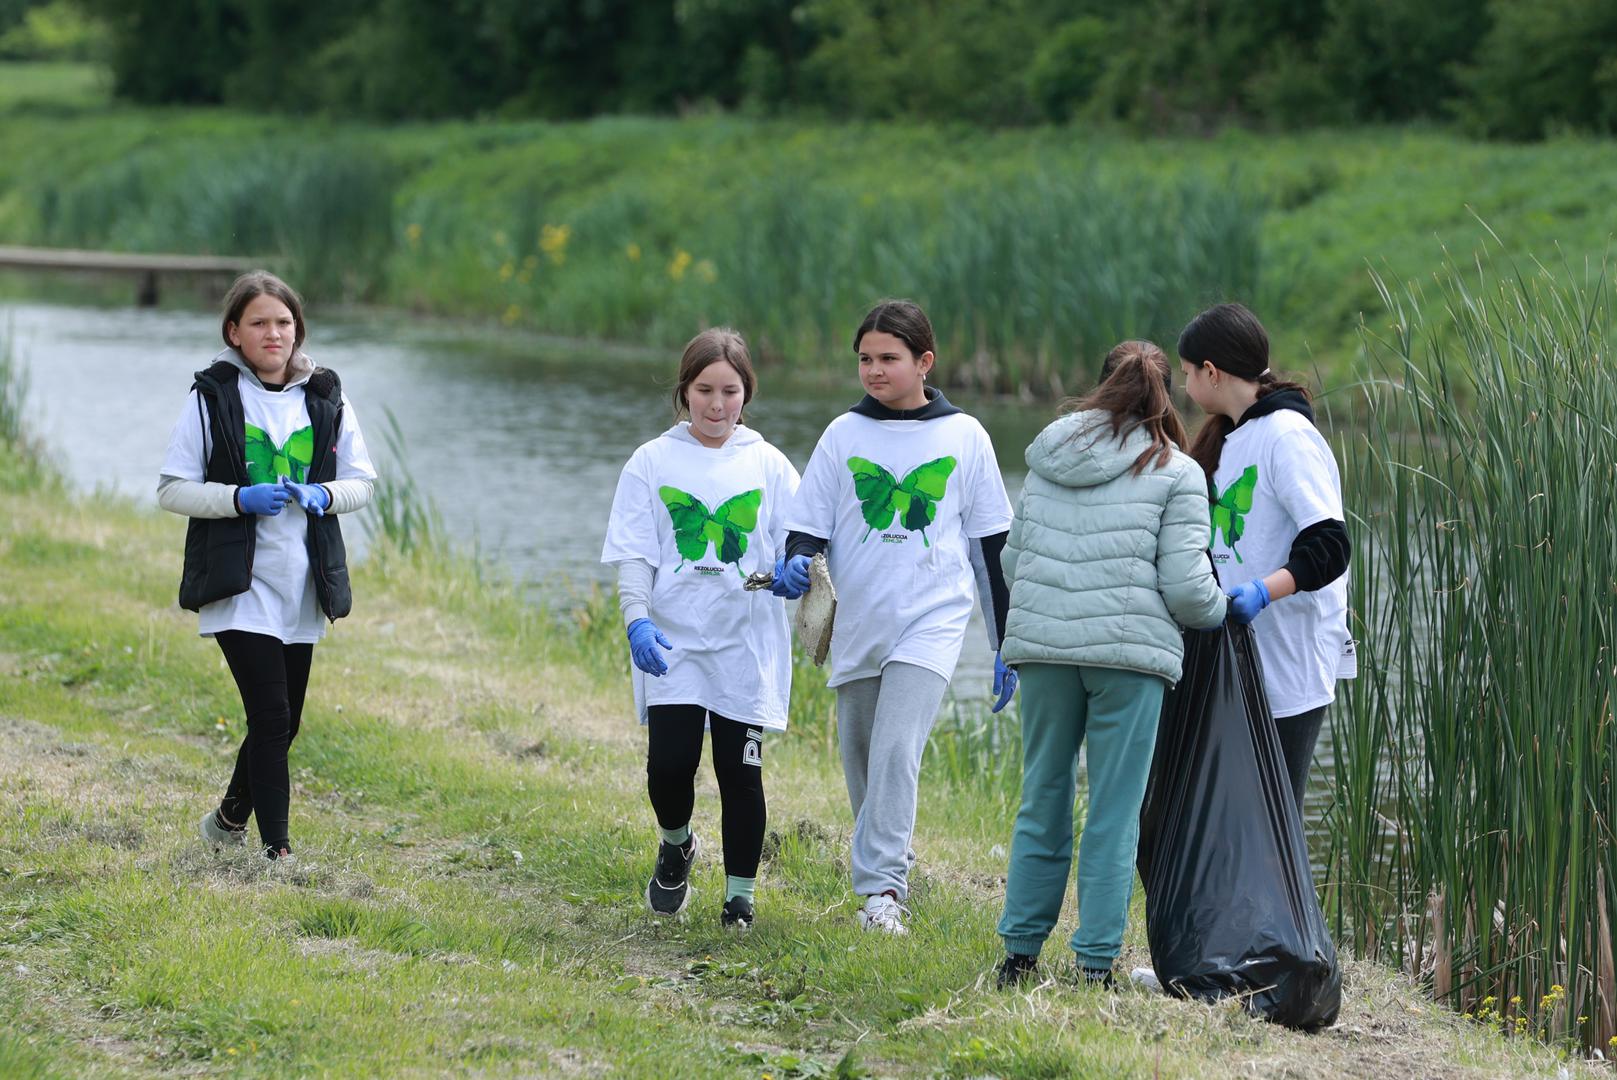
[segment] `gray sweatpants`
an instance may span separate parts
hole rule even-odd
[[[914,857],[910,850],[916,812],[918,780],[922,754],[948,682],[934,671],[895,661],[885,666],[880,676],[853,681],[837,688],[837,715],[841,754],[849,797],[855,820],[851,857],[854,893],[866,897],[891,890],[901,901],[907,897],[907,874]]]

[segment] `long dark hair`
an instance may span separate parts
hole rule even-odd
[[[1258,398],[1283,390],[1296,390],[1311,400],[1311,394],[1303,384],[1281,379],[1270,371],[1269,341],[1266,331],[1254,313],[1239,303],[1218,304],[1200,313],[1182,331],[1177,344],[1177,351],[1181,359],[1198,366],[1205,362],[1237,378],[1257,383]],[[1209,414],[1188,451],[1210,478],[1217,469],[1224,442],[1236,424],[1228,416]]]
[[[1127,340],[1114,347],[1108,354],[1102,366],[1102,382],[1088,394],[1063,404],[1062,412],[1101,411],[1109,415],[1112,435],[1120,441],[1136,428],[1144,428],[1151,438],[1151,445],[1138,456],[1133,467],[1133,475],[1140,476],[1148,467],[1163,468],[1171,462],[1175,447],[1183,449],[1187,441],[1186,429],[1171,400],[1171,369],[1162,348],[1149,341]],[[1091,427],[1074,434],[1073,438],[1082,437]]]
[[[912,301],[901,299],[888,299],[880,302],[867,314],[854,335],[853,350],[858,353],[863,336],[872,332],[884,332],[899,338],[918,360],[926,351],[936,354],[935,339],[933,328],[923,309]]]

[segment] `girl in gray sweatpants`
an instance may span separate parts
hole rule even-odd
[[[991,639],[996,643],[1008,600],[998,557],[1010,525],[1010,507],[989,438],[983,428],[924,382],[935,361],[932,327],[919,307],[906,301],[885,301],[872,310],[853,337],[865,398],[829,425],[815,449],[788,517],[787,560],[824,551],[840,601],[831,646],[831,687],[835,688],[841,752],[854,822],[851,856],[854,893],[863,898],[859,918],[865,928],[903,934],[921,755],[961,648],[975,598],[981,597]],[[997,710],[1014,694],[1015,680],[996,660]]]

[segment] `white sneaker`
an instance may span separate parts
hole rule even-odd
[[[220,827],[215,818],[216,811],[209,811],[199,824],[199,832],[204,841],[214,846],[234,845],[241,846],[245,844],[247,831],[245,827],[239,830],[230,830]]]
[[[264,858],[272,873],[283,874],[289,874],[299,869],[301,865],[298,857],[290,852],[272,858],[266,851]]]
[[[1163,990],[1160,981],[1151,967],[1136,967],[1130,973],[1130,980],[1148,990],[1159,993]]]
[[[894,935],[903,935],[908,933],[902,917],[907,914],[907,909],[889,894],[883,893],[868,897],[858,914],[861,925],[866,930],[876,930]]]

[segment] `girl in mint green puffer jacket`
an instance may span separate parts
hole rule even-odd
[[[1128,341],[1108,354],[1099,387],[1041,433],[1025,453],[1029,471],[1003,556],[1010,604],[1002,658],[1019,669],[1024,752],[1023,793],[1012,842],[1004,913],[998,927],[1008,953],[999,972],[1000,986],[1018,982],[1035,970],[1038,953],[1058,918],[1071,866],[1077,756],[1088,740],[1089,811],[1082,834],[1077,882],[1080,924],[1071,941],[1081,978],[1108,986],[1126,922],[1138,836],[1138,823],[1164,691],[1179,679],[1182,657],[1181,627],[1216,628],[1225,618],[1226,602],[1207,557],[1209,507],[1203,471],[1184,452],[1186,432],[1171,400],[1171,370],[1162,350],[1150,342]]]

